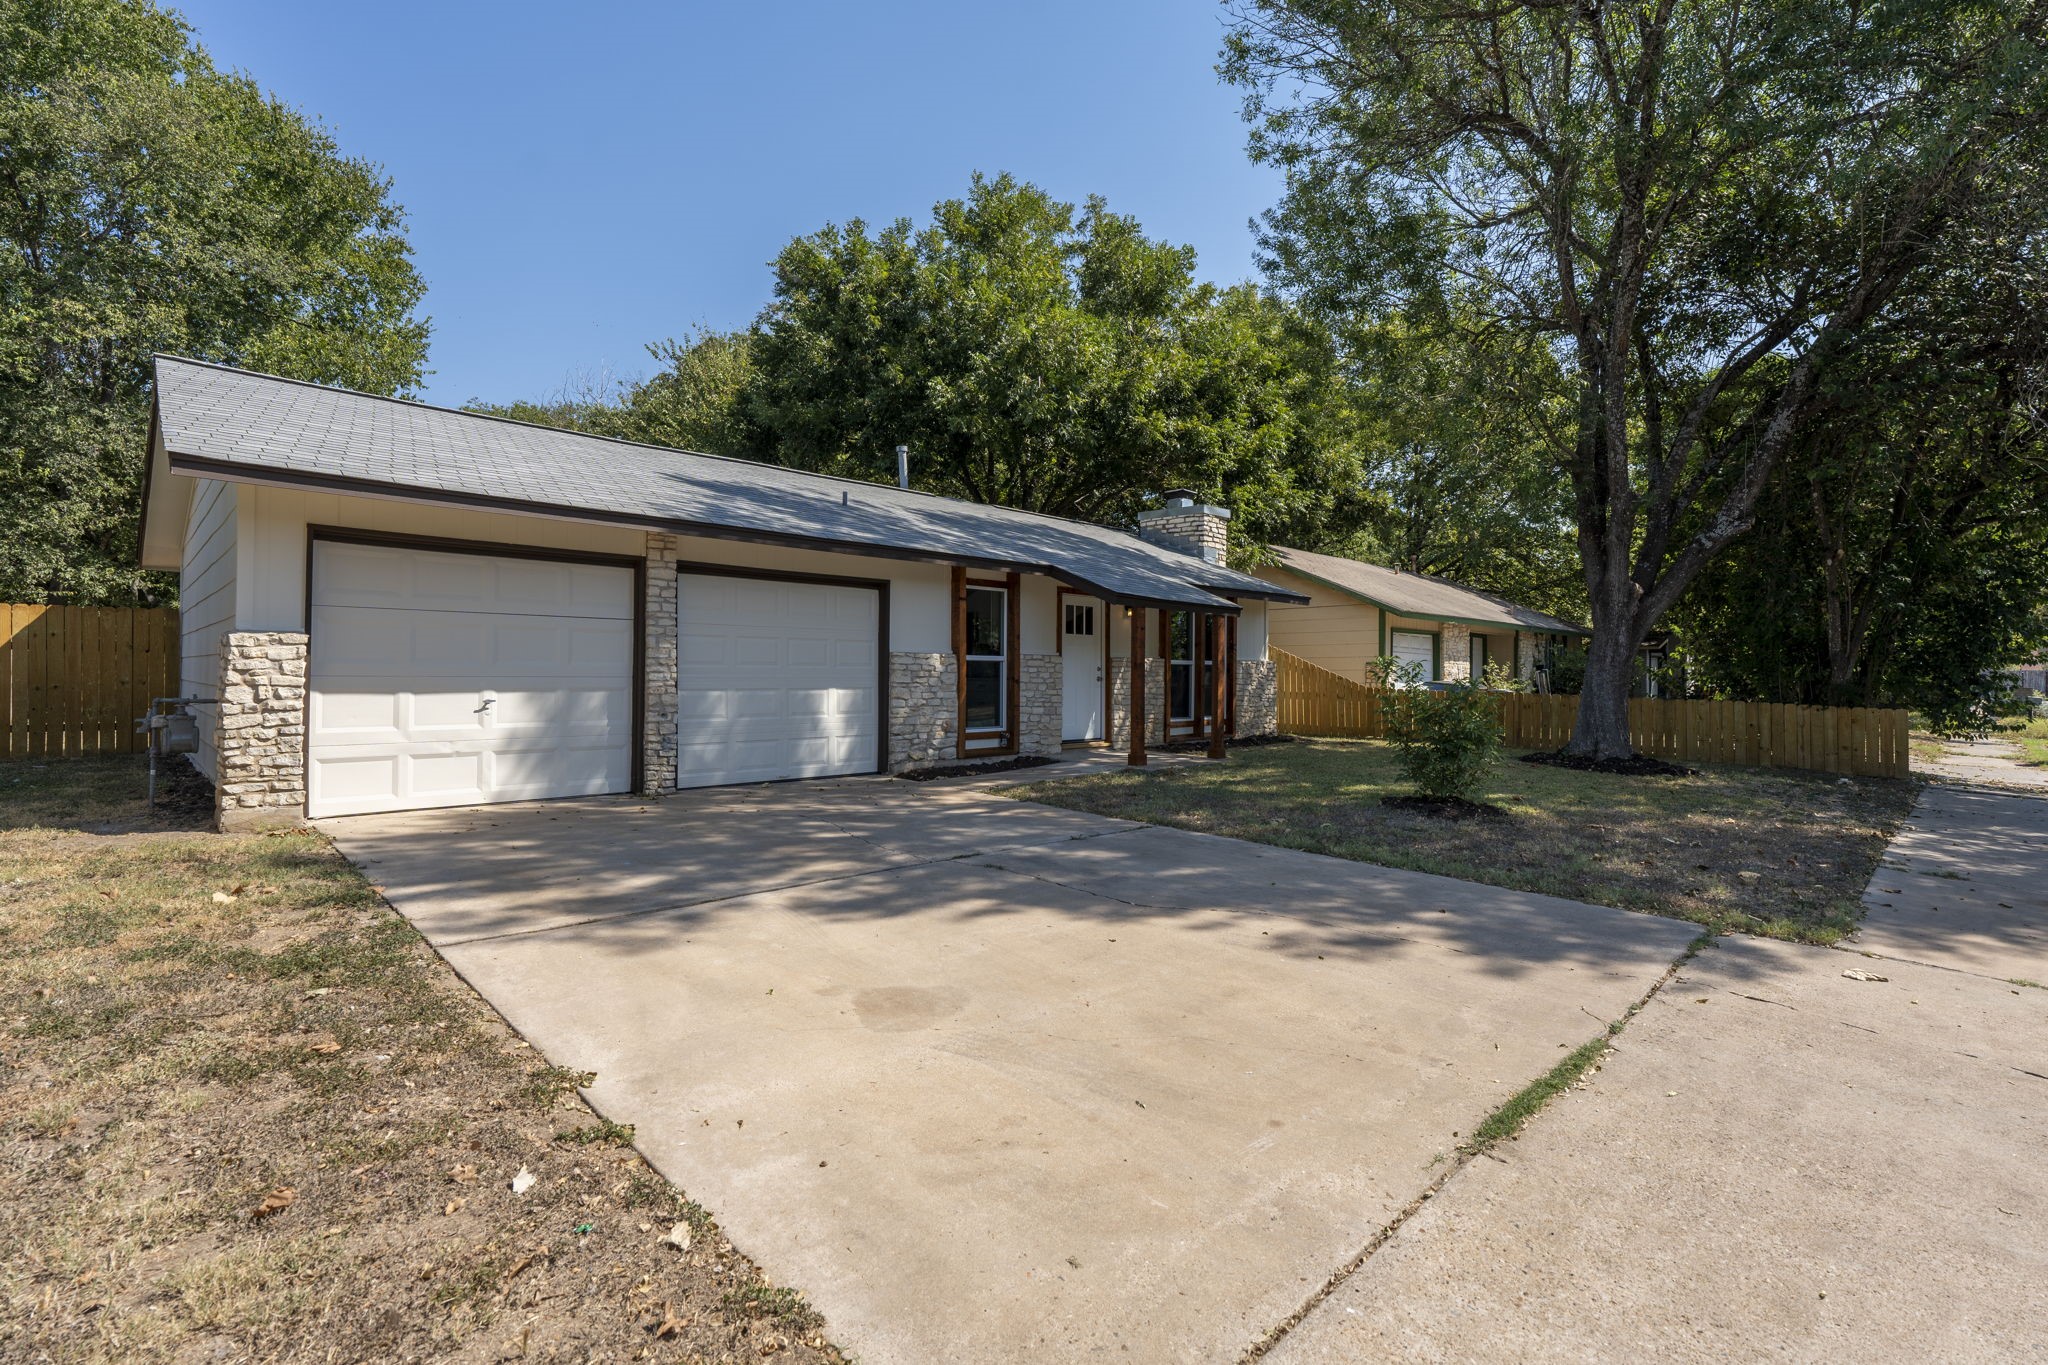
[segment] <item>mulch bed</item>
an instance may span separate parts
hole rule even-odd
[[[1438,819],[1455,820],[1466,820],[1485,817],[1506,818],[1508,813],[1497,805],[1470,801],[1463,798],[1417,795],[1383,796],[1380,803],[1383,807],[1412,812]]]
[[[1296,736],[1272,734],[1225,740],[1227,749],[1253,748],[1296,743]],[[1162,745],[1149,746],[1156,752],[1206,752],[1209,742],[1205,739],[1185,739]]]
[[[894,775],[902,780],[922,782],[951,778],[988,775],[1052,765],[1059,760],[1040,756],[1021,756],[1005,760],[982,763],[973,763],[907,770]]]
[[[1673,777],[1698,775],[1698,770],[1640,754],[1624,759],[1598,759],[1556,751],[1531,752],[1520,757],[1522,762],[1568,768],[1574,770],[1621,776],[1660,776]]]
[[[156,784],[154,813],[157,820],[183,827],[202,828],[210,825],[215,813],[214,785],[181,754],[159,758]],[[140,757],[137,762],[147,763],[147,757]]]

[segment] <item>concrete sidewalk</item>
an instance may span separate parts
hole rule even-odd
[[[1274,1362],[1709,1359],[2015,1360],[2048,1358],[2048,991],[2004,979],[2048,980],[2041,928],[2048,902],[2048,801],[1930,787],[1868,891],[1869,926],[1847,951],[1729,938],[1699,954],[1637,1017],[1587,1086],[1559,1098],[1515,1141],[1469,1164],[1272,1351]]]

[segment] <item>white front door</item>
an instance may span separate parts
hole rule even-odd
[[[1401,665],[1415,665],[1419,667],[1421,681],[1430,682],[1436,680],[1435,657],[1435,637],[1427,633],[1397,630],[1390,632],[1389,645],[1391,656]]]
[[[876,588],[832,583],[690,573],[681,575],[678,598],[678,786],[689,787],[875,772],[880,767],[880,593]]]
[[[627,791],[632,779],[634,630],[633,571],[626,567],[322,540],[313,548],[306,733],[308,814],[325,816]]]
[[[1108,626],[1106,607],[1094,598],[1061,597],[1063,684],[1063,738],[1074,742],[1104,738],[1104,639]]]

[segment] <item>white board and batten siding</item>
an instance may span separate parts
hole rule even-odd
[[[216,480],[198,480],[190,504],[180,572],[181,689],[184,695],[218,699],[221,671],[221,650],[223,635],[237,628],[239,524],[237,486]],[[192,757],[195,766],[211,781],[216,777],[217,711],[211,704],[192,708],[199,725],[200,745]]]
[[[882,755],[881,680],[881,591],[870,586],[683,572],[678,591],[678,787],[692,787],[876,772]]]
[[[307,812],[315,817],[628,791],[632,780],[634,744],[634,572],[621,566],[320,540],[313,545],[307,731]]]

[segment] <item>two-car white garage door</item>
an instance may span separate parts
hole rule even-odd
[[[314,543],[306,742],[308,813],[315,817],[629,791],[633,779],[635,575],[630,567],[323,539]],[[686,787],[875,771],[880,760],[880,592],[873,587],[691,572],[679,584],[678,785]]]

